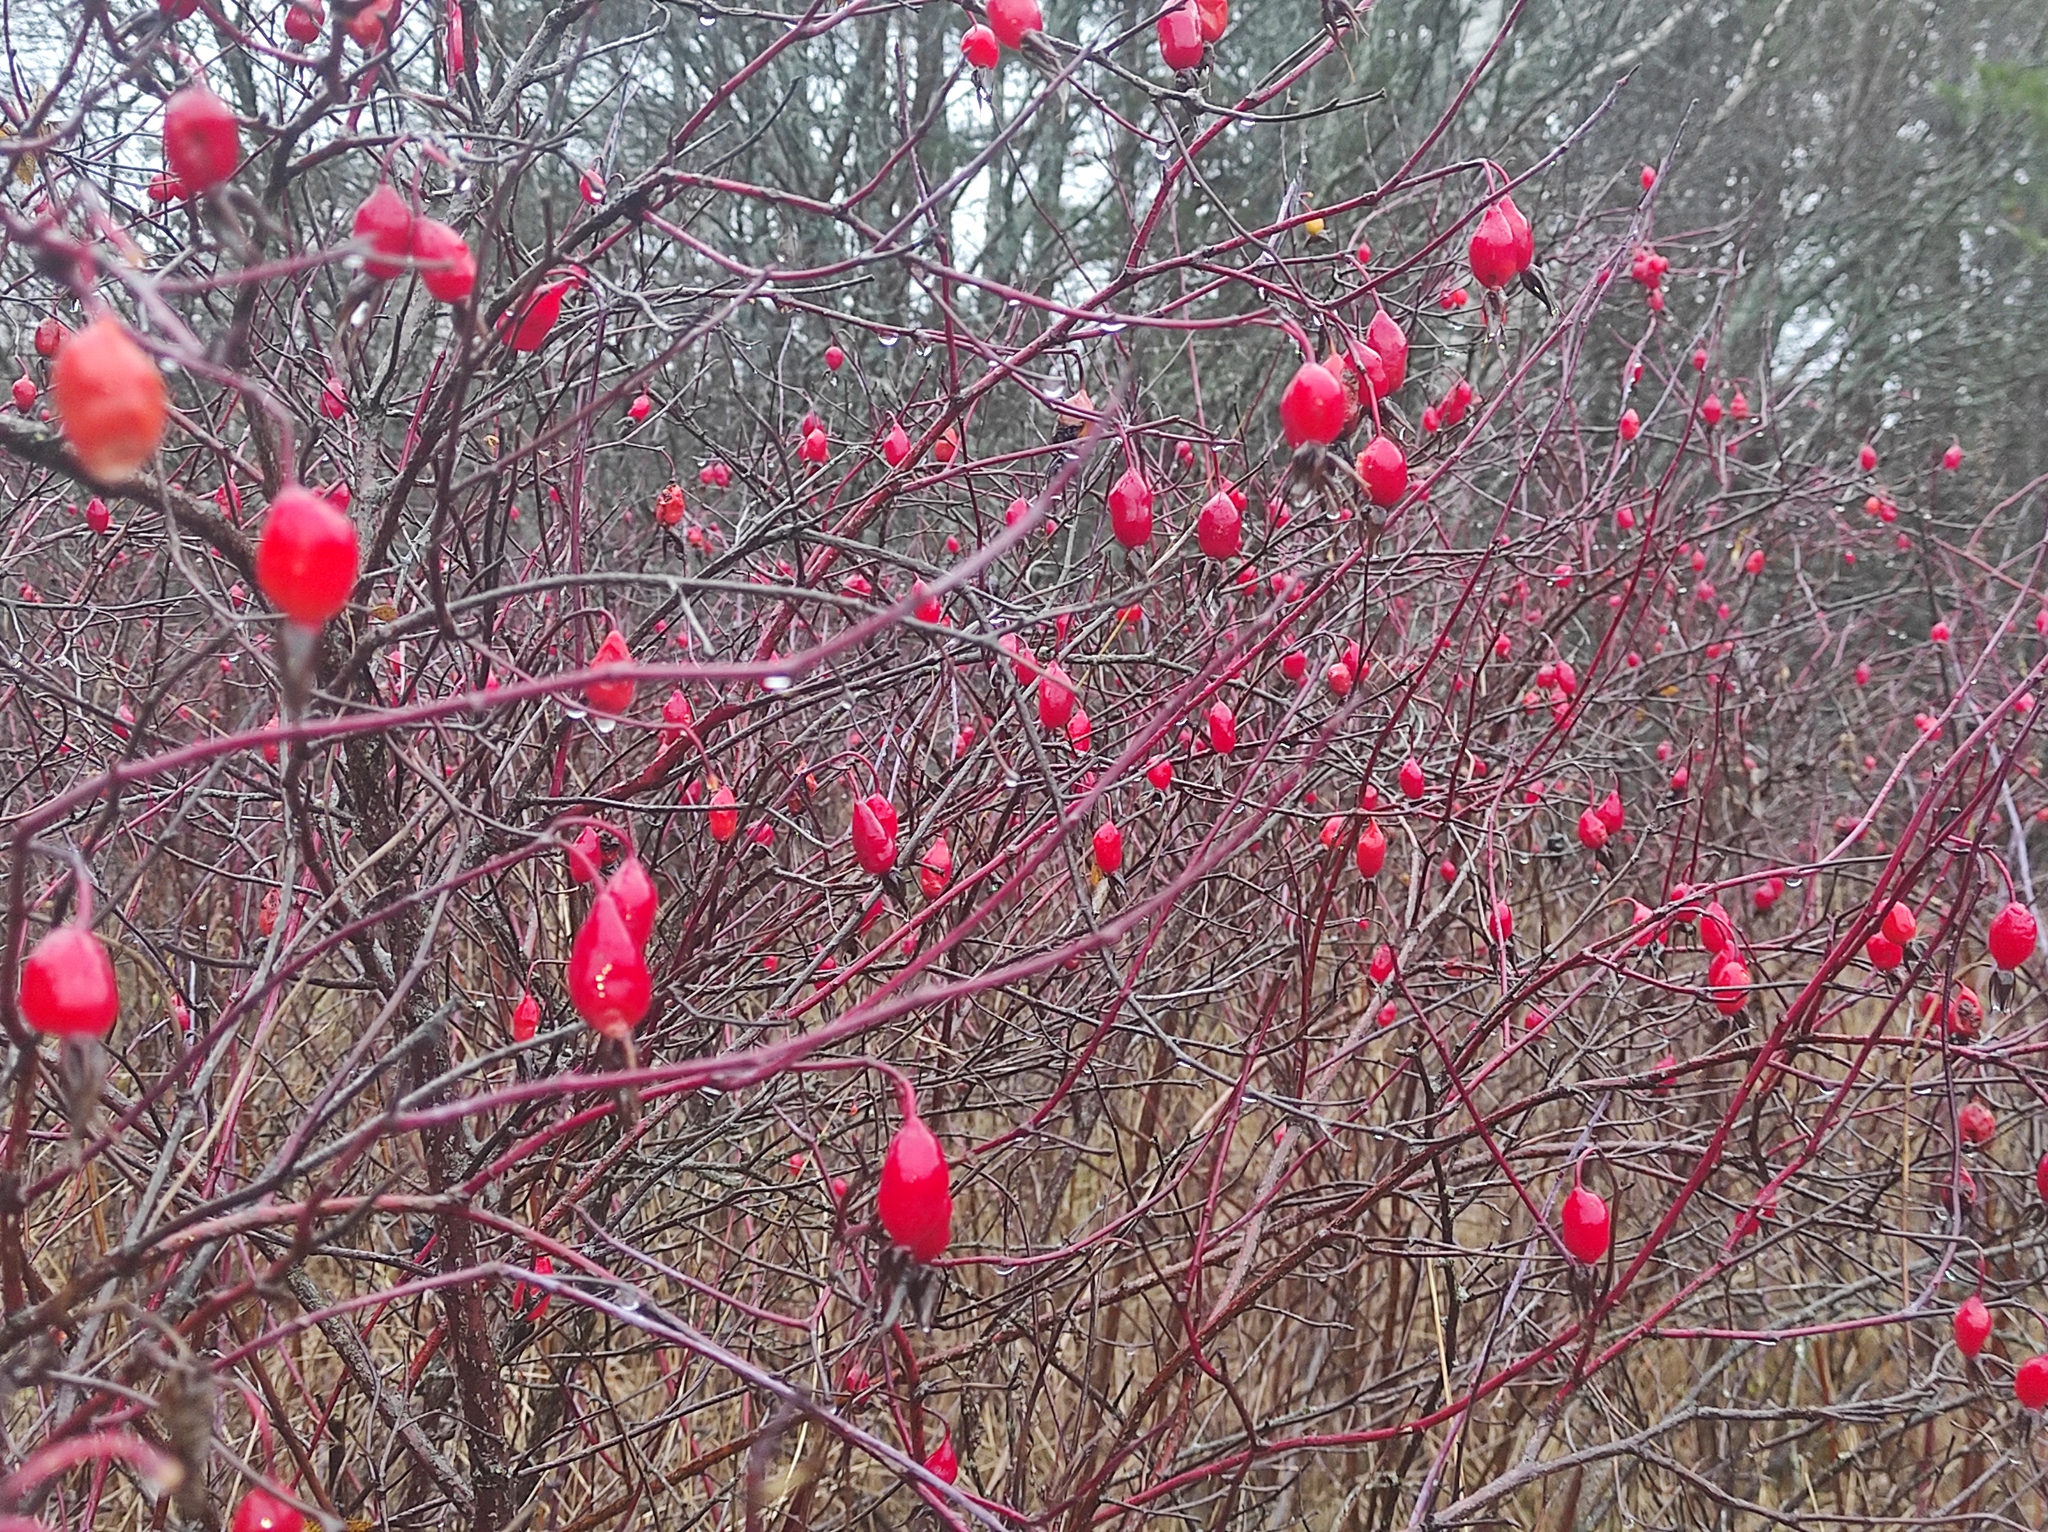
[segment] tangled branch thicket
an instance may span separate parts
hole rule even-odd
[[[1151,9],[1059,1],[993,72],[961,60],[959,8],[865,0],[795,9],[584,1],[10,8],[0,297],[26,380],[1,427],[8,1119],[0,1169],[0,1525],[219,1526],[261,1486],[331,1529],[696,1527],[2013,1527],[2044,1515],[2042,1448],[2013,1376],[2047,1341],[2041,961],[1994,973],[1986,927],[2032,889],[2047,809],[2034,704],[2048,664],[2038,310],[2048,82],[2031,4],[1400,3],[1243,8],[1195,71],[1160,64]],[[175,420],[132,479],[93,481],[49,408],[47,340],[114,312],[165,368]],[[653,1007],[627,1041],[583,1024],[566,978],[595,850],[653,873]],[[345,503],[363,551],[354,598],[305,653],[263,597],[253,556],[270,501],[298,481]],[[15,1001],[24,953],[89,910],[122,996],[104,1056],[37,1038]],[[1331,449],[1285,447],[1274,405],[1305,356],[1364,355],[1376,315],[1406,334],[1405,366]],[[874,1211],[885,1148],[912,1100],[952,1163],[952,1244],[929,1266],[890,1246]],[[379,182],[468,241],[475,296],[441,303],[409,261],[380,281],[352,220]],[[161,103],[198,79],[234,107],[245,159],[203,195],[166,182]],[[1467,246],[1507,190],[1536,225],[1531,290],[1475,283]],[[894,805],[900,853],[877,875],[849,843],[856,798]],[[1590,1264],[1560,1242],[1575,1184],[1605,1199],[1613,1242]],[[1104,498],[1130,472],[1152,491],[1150,535],[1117,538]],[[1406,489],[1372,495],[1353,460],[1376,439],[1400,446]],[[1950,1317],[1973,1292],[1992,1307],[1990,1344],[1965,1358]],[[1868,944],[1897,903],[1918,922],[1896,968]]]

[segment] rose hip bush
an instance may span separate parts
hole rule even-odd
[[[0,1191],[6,1526],[743,1526],[1542,1525],[2022,1521],[2041,1512],[2032,1415],[2047,1403],[2040,980],[2030,842],[2047,813],[2035,721],[2048,644],[2039,493],[1947,441],[1837,417],[1813,368],[1771,372],[1731,345],[1720,237],[1659,228],[1665,157],[1618,182],[1574,180],[1618,93],[1520,163],[1464,151],[1471,100],[1514,56],[1511,6],[1370,177],[1308,190],[1289,168],[1301,133],[1336,111],[1378,121],[1347,72],[1373,14],[916,10],[684,11],[178,2],[127,17],[48,15],[20,41],[0,229],[21,380],[0,430],[6,497],[7,1121]],[[1060,154],[1124,223],[1110,262],[1019,232],[1019,155]],[[1285,29],[1284,62],[1255,71],[1232,28]]]

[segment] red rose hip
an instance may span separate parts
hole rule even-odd
[[[999,60],[999,46],[994,32],[986,25],[974,25],[962,37],[961,52],[970,66],[979,69],[993,69]],[[832,361],[828,351],[828,365],[835,370],[838,364]]]
[[[413,247],[415,218],[411,209],[389,183],[381,181],[357,209],[352,222],[352,237],[371,252],[364,260],[364,271],[376,280],[388,280],[401,274]]]
[[[1383,867],[1387,851],[1387,843],[1383,833],[1375,820],[1368,820],[1358,840],[1356,851],[1356,862],[1360,874],[1369,879],[1377,876]]]
[[[1374,439],[1359,455],[1357,469],[1374,504],[1383,509],[1395,505],[1405,492],[1408,484],[1408,468],[1405,453],[1391,438],[1383,435]]]
[[[1236,557],[1242,549],[1242,521],[1241,514],[1227,493],[1219,492],[1206,501],[1198,515],[1196,525],[1197,542],[1206,557],[1219,561]]]
[[[1610,1236],[1610,1215],[1604,1200],[1583,1186],[1578,1186],[1566,1197],[1561,1213],[1561,1232],[1565,1247],[1574,1260],[1587,1265],[1595,1264],[1606,1255]]]
[[[1180,72],[1200,67],[1205,51],[1201,14],[1192,0],[1158,18],[1156,32],[1162,60],[1170,68]]]
[[[172,173],[190,189],[202,192],[229,180],[239,162],[241,153],[237,121],[228,106],[203,85],[194,84],[176,93],[165,103],[163,133],[164,156]]]
[[[1981,1352],[1993,1327],[1993,1318],[1980,1296],[1972,1295],[1959,1306],[1952,1318],[1952,1330],[1958,1348],[1965,1357],[1974,1358]]]
[[[165,386],[157,366],[118,319],[103,315],[64,342],[51,369],[51,394],[62,433],[87,476],[99,481],[116,482],[130,478],[156,451],[163,438],[168,408]]]
[[[658,906],[658,894],[650,875],[636,856],[628,855],[614,872],[606,886],[634,940],[644,948],[652,933]]]
[[[1113,484],[1107,498],[1113,531],[1119,543],[1128,549],[1143,546],[1152,536],[1154,495],[1149,484],[1136,468],[1128,468]]]
[[[451,227],[436,220],[422,217],[415,220],[411,228],[410,251],[419,268],[420,279],[432,296],[446,303],[459,303],[467,300],[474,291],[477,272],[474,257],[464,239]]]
[[[626,1039],[651,1004],[651,980],[642,951],[610,891],[599,892],[574,941],[568,971],[568,985],[571,1001],[580,1016],[592,1029],[615,1039]]]
[[[2037,1355],[2022,1363],[2015,1374],[2014,1387],[2016,1398],[2024,1409],[2037,1411],[2048,1405],[2048,1355]]]
[[[898,854],[896,813],[893,805],[879,795],[872,795],[853,804],[851,823],[851,839],[857,862],[869,875],[878,876],[889,871],[895,864]]]
[[[23,1018],[37,1031],[57,1037],[104,1037],[119,1016],[119,993],[111,962],[98,936],[80,925],[55,927],[38,942],[22,963],[17,1001]]]
[[[1092,840],[1092,848],[1095,865],[1105,876],[1116,874],[1122,866],[1124,856],[1123,831],[1112,821],[1106,821],[1095,830]]]
[[[989,0],[988,25],[1003,46],[1017,50],[1027,33],[1042,29],[1042,16],[1039,0]]]
[[[897,1130],[886,1150],[878,1193],[877,1214],[890,1239],[922,1263],[938,1258],[950,1244],[952,1212],[949,1171],[945,1155],[935,1136],[919,1118],[912,1116]]]
[[[2033,956],[2038,942],[2038,926],[2035,916],[2026,906],[2015,901],[2005,906],[1991,922],[1988,935],[1988,944],[1993,961],[2000,970],[2009,972]]]
[[[1281,396],[1279,410],[1283,433],[1291,447],[1310,443],[1328,445],[1343,431],[1348,411],[1343,386],[1328,368],[1317,362],[1306,362],[1298,369]]]
[[[260,1487],[254,1487],[245,1494],[238,1506],[232,1521],[230,1532],[303,1532],[305,1518],[295,1507]]]
[[[357,536],[352,521],[326,498],[295,484],[281,491],[271,504],[258,547],[256,562],[258,583],[273,604],[295,623],[316,629],[345,608],[360,573]]]

